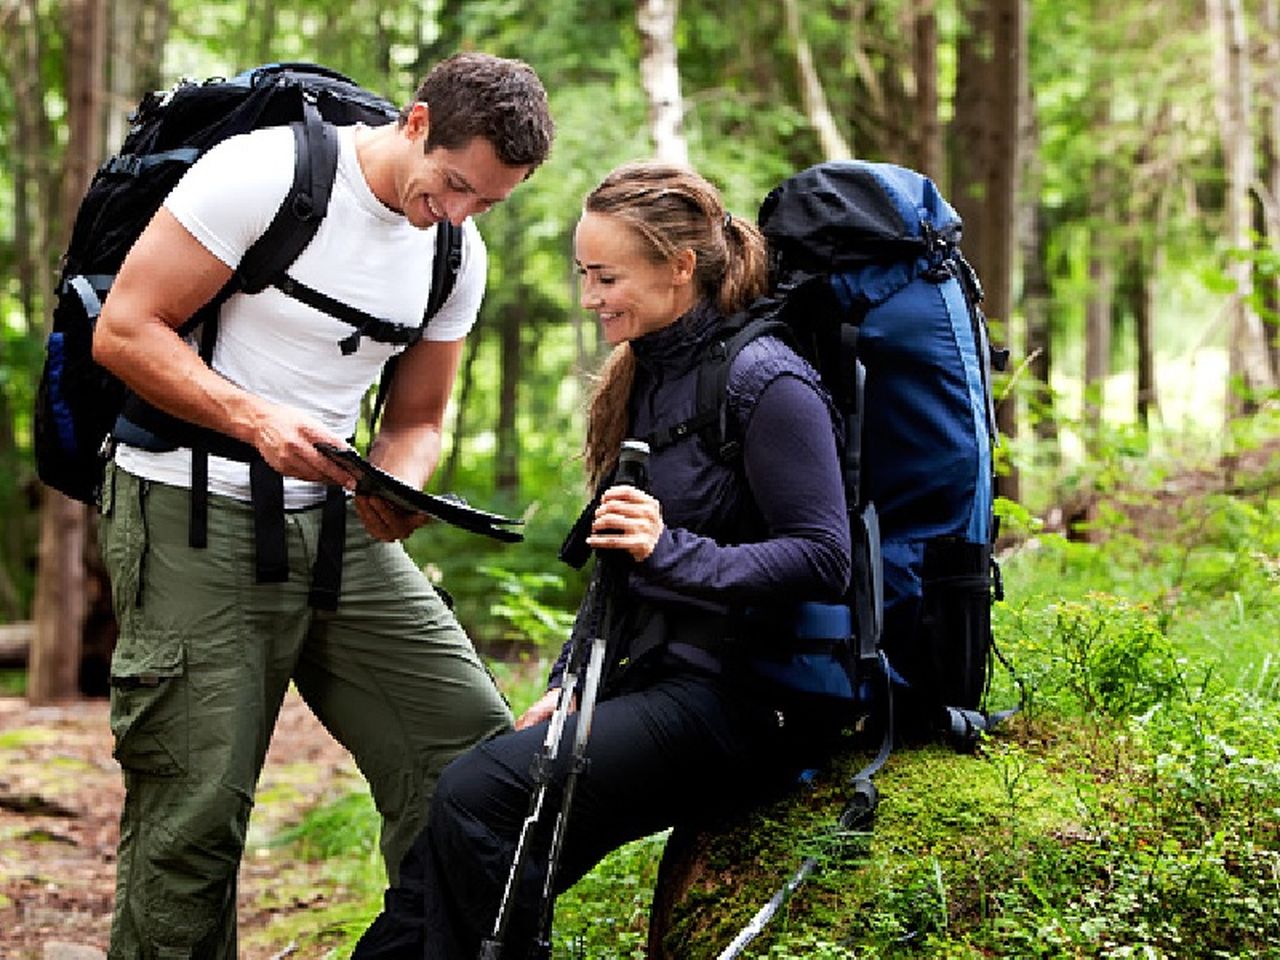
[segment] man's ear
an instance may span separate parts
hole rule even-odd
[[[692,282],[696,266],[697,255],[691,248],[685,248],[677,253],[672,259],[673,281],[674,285],[684,285]]]
[[[423,101],[416,101],[410,108],[403,128],[410,140],[425,139],[429,130],[429,105]]]

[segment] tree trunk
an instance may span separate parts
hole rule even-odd
[[[853,153],[830,112],[821,79],[813,62],[813,58],[803,28],[799,0],[782,0],[787,32],[793,45],[799,77],[803,110],[818,136],[824,158],[828,160],[853,158]]]
[[[142,11],[141,0],[113,0],[110,15],[110,53],[108,61],[108,94],[106,108],[106,145],[115,150],[123,141],[128,128],[128,117],[141,94],[137,89],[137,62]]]
[[[36,0],[14,0],[0,5],[0,29],[8,40],[9,57],[0,58],[0,81],[10,85],[14,114],[7,154],[12,178],[12,271],[17,281],[17,312],[10,318],[18,324],[12,332],[32,342],[40,341],[55,257],[50,245],[48,212],[56,178],[46,158],[52,138],[40,80],[42,52],[41,21]],[[14,408],[30,401],[13,391],[22,381],[22,377],[0,377],[0,515],[6,518],[0,525],[0,620],[22,620],[30,615],[30,600],[25,588],[31,560],[31,545],[37,537],[36,519],[30,505],[29,466],[18,450]],[[21,341],[0,336],[0,370],[10,369],[22,361],[11,350]]]
[[[1112,307],[1115,278],[1112,263],[1114,253],[1108,241],[1113,222],[1108,207],[1104,202],[1094,211],[1093,219],[1098,225],[1091,234],[1088,268],[1089,281],[1085,307],[1084,401],[1082,410],[1086,447],[1095,454],[1102,427],[1102,412],[1105,405],[1106,380],[1111,371]],[[1100,198],[1107,193],[1103,186],[1097,194]],[[1098,179],[1105,180],[1101,173]]]
[[[498,493],[516,497],[519,492],[519,435],[517,423],[518,391],[522,365],[522,351],[521,332],[525,324],[524,312],[517,301],[512,300],[499,313],[500,362],[499,395],[495,460],[495,488]]]
[[[642,41],[641,79],[648,100],[651,134],[657,158],[671,163],[688,164],[688,150],[683,131],[683,109],[675,37],[678,0],[637,0],[637,22]]]
[[[162,83],[161,64],[169,27],[168,0],[113,0],[110,11],[110,34],[108,70],[108,98],[106,106],[106,146],[112,152],[119,147],[128,131],[130,114],[144,93],[158,89]]]
[[[938,65],[937,61],[938,29],[933,0],[922,0],[914,16],[915,125],[918,138],[915,151],[915,162],[919,170],[939,185],[944,181],[942,130],[938,115]]]
[[[438,481],[434,484],[437,490],[451,490],[455,485],[457,472],[460,463],[462,446],[467,434],[466,414],[471,405],[475,378],[474,369],[481,339],[479,330],[473,329],[467,338],[464,355],[454,402],[454,417],[450,433],[450,447],[442,469],[438,473]]]
[[[84,558],[87,512],[85,506],[48,489],[43,502],[35,610],[37,629],[28,676],[27,698],[36,705],[75,697],[78,693],[79,664],[86,607]],[[64,169],[63,238],[69,235],[73,214],[102,156],[102,96],[106,38],[105,0],[70,0],[67,6],[68,34],[68,115],[72,117]]]
[[[1262,51],[1262,76],[1266,79],[1262,90],[1263,182],[1265,186],[1262,196],[1263,222],[1262,232],[1273,256],[1280,258],[1280,0],[1264,0],[1261,17],[1265,41]],[[1268,334],[1272,370],[1280,377],[1280,277],[1272,277],[1266,283],[1261,295],[1270,323]]]
[[[953,162],[953,195],[964,224],[965,249],[984,284],[987,314],[993,320],[993,338],[1011,343],[1015,206],[1019,175],[1021,104],[1024,86],[1025,38],[1025,0],[984,0],[973,5],[968,32],[962,37],[958,55],[956,102],[968,105],[956,117]],[[998,426],[1005,438],[1017,435],[1016,398],[1010,393],[997,407]],[[999,495],[1017,500],[1021,484],[1015,467],[998,480]]]
[[[12,151],[14,198],[14,238],[20,302],[28,329],[34,329],[45,310],[45,297],[52,284],[49,213],[57,208],[51,196],[54,189],[53,178],[41,173],[48,169],[48,148],[52,138],[45,108],[45,93],[40,85],[42,50],[37,0],[20,0],[17,4],[6,9],[3,28],[12,41],[13,61],[6,57],[0,68],[11,85],[15,112],[13,129],[15,137]]]
[[[1154,242],[1150,244],[1139,243],[1137,256],[1134,263],[1133,296],[1134,333],[1137,357],[1136,386],[1136,417],[1144,431],[1149,428],[1153,415],[1158,415],[1158,400],[1154,348],[1154,330],[1157,286],[1161,261],[1159,248]]]
[[[1050,315],[1052,296],[1047,267],[1049,252],[1046,213],[1042,205],[1037,204],[1031,209],[1025,256],[1023,306],[1026,322],[1026,345],[1028,370],[1033,382],[1031,400],[1033,431],[1042,448],[1037,450],[1037,461],[1052,466],[1060,461],[1058,426],[1051,383],[1053,368],[1052,327]]]
[[[1205,0],[1214,42],[1215,102],[1225,167],[1226,193],[1223,236],[1228,248],[1235,251],[1249,250],[1251,217],[1250,191],[1254,185],[1255,172],[1254,147],[1249,122],[1251,111],[1250,73],[1242,0]],[[1249,304],[1252,293],[1252,266],[1247,260],[1232,258],[1226,270],[1236,286],[1230,306],[1229,345],[1229,384],[1226,411],[1228,418],[1256,409],[1258,394],[1274,385],[1268,346],[1261,319]]]

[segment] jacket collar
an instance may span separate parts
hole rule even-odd
[[[700,358],[703,350],[723,321],[720,311],[709,300],[701,300],[689,311],[668,326],[630,341],[639,365],[652,373],[660,369],[679,374],[694,367]]]

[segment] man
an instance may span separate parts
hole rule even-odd
[[[349,354],[338,348],[352,327],[275,289],[232,296],[223,307],[211,369],[177,333],[177,328],[223,287],[249,245],[263,232],[293,181],[294,149],[290,129],[278,126],[225,140],[192,167],[133,246],[104,305],[94,338],[94,357],[155,408],[240,441],[259,463],[208,457],[207,548],[190,546],[193,458],[189,449],[156,452],[120,443],[103,484],[101,538],[121,632],[113,663],[111,721],[126,785],[110,957],[236,957],[235,882],[257,779],[282,699],[291,680],[320,721],[352,752],[382,814],[382,851],[391,882],[421,825],[440,770],[457,752],[510,726],[510,711],[456,620],[398,543],[423,521],[373,497],[355,496],[341,534],[341,586],[335,611],[315,609],[308,600],[328,485],[353,486],[353,478],[315,449],[353,436],[362,398],[396,346],[363,336]],[[336,300],[408,328],[419,326],[429,294],[435,225],[445,220],[464,227],[463,257],[453,292],[417,343],[402,351],[370,459],[416,488],[426,483],[440,456],[442,422],[462,348],[483,294],[487,254],[471,218],[506,198],[548,155],[553,131],[543,86],[525,63],[464,53],[433,68],[395,125],[339,128],[339,161],[329,208],[313,240],[289,269],[290,276]],[[255,577],[255,530],[268,512],[251,496],[264,465],[282,477],[286,577]]]

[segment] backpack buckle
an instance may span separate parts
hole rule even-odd
[[[295,216],[301,221],[306,222],[314,219],[316,211],[314,203],[310,195],[303,193],[297,193],[293,199],[292,210]]]

